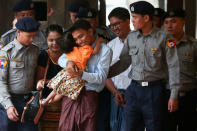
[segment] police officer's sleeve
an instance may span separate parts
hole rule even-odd
[[[115,64],[110,67],[108,75],[108,78],[114,77],[114,76],[118,75],[127,69],[128,69],[128,68],[131,64],[131,56],[129,54],[129,48],[128,44],[125,44],[123,48],[119,58],[121,59],[115,63]]]
[[[13,106],[13,105],[10,98],[11,97],[8,91],[8,79],[9,75],[8,77],[9,67],[9,61],[8,56],[6,52],[2,50],[0,50],[0,103],[5,107],[3,108],[8,109],[8,107]]]
[[[180,87],[180,70],[178,57],[177,53],[177,49],[175,45],[174,41],[167,39],[166,39],[164,47],[165,51],[164,50],[166,61],[168,66],[169,82],[171,93],[170,98],[177,98],[178,94],[178,90]],[[169,43],[172,42],[173,42],[173,43]],[[174,45],[172,44],[174,43]]]

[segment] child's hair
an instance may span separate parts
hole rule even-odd
[[[50,32],[55,32],[53,31],[60,33],[58,34],[63,35],[63,30],[61,26],[56,24],[51,24],[53,25],[49,25],[46,30],[46,36],[47,38]]]
[[[74,38],[73,38],[71,33],[69,32],[68,32],[61,37],[57,39],[57,44],[59,45],[62,52],[66,53],[66,54],[71,52],[72,50],[73,52],[73,48],[76,46],[78,46],[75,42]]]

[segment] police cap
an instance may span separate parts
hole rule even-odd
[[[83,0],[76,0],[72,2],[68,7],[68,11],[78,13],[80,7],[81,9],[81,7],[85,8],[89,7],[89,3],[87,1]]]
[[[95,9],[91,8],[80,8],[78,14],[75,16],[78,18],[96,18],[97,14],[97,11]]]
[[[22,31],[27,32],[34,32],[38,31],[40,24],[34,19],[30,17],[25,17],[21,19],[16,23],[16,28]]]
[[[137,1],[139,2],[135,2],[131,4],[130,5],[130,9],[131,13],[139,14],[144,15],[148,14],[148,15],[152,16],[154,12],[154,8],[153,5],[148,2],[144,1]]]
[[[184,18],[186,14],[185,12],[186,11],[180,8],[176,8],[178,9],[173,9],[168,11],[165,16],[165,18],[172,17],[177,17]]]
[[[34,3],[30,0],[22,0],[18,2],[14,5],[13,10],[14,12],[18,12],[28,10],[34,10]]]
[[[153,16],[157,16],[161,18],[163,18],[164,17],[166,12],[162,9],[160,8],[156,8],[155,7]]]

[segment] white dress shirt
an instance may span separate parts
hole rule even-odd
[[[129,73],[131,69],[131,64],[128,69],[116,76],[111,78],[111,80],[112,80],[114,84],[117,89],[127,89],[127,88],[130,84],[131,80],[128,76]],[[116,38],[109,42],[107,45],[112,49],[113,53],[112,59],[111,66],[116,63],[119,59],[120,55],[124,45],[123,41],[118,37],[116,37]]]

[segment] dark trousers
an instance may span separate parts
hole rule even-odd
[[[0,127],[0,131],[14,131],[12,130],[17,131],[38,131],[38,129],[37,125],[36,125],[32,122],[27,122],[21,123],[20,120],[17,122],[16,122],[9,120],[5,109],[0,104],[0,118],[1,122]],[[11,95],[11,100],[14,105],[16,109],[19,114],[19,118],[20,118],[25,105],[26,105],[26,103],[29,99],[26,98],[22,95]]]
[[[197,110],[196,112],[197,104],[197,90],[190,90],[192,91],[180,92],[179,93],[178,100],[179,104],[179,108],[176,112],[170,113],[169,111],[167,115],[165,116],[169,117],[166,119],[164,127],[165,131],[196,131],[197,129]],[[170,92],[169,90],[168,92]]]
[[[8,121],[8,119],[6,111],[2,105],[0,103],[0,131],[7,131]]]
[[[126,99],[126,103],[124,109],[124,118],[125,124],[123,125],[125,128],[125,129],[121,131],[136,131],[139,129],[139,125],[143,125],[144,122],[146,129],[146,131],[161,131],[162,115],[164,104],[164,96],[165,86],[163,85],[151,86],[145,87],[141,86],[137,83],[134,81],[132,81],[132,82],[126,91],[125,97]]]
[[[109,131],[110,129],[110,99],[111,95],[109,91],[106,88],[106,86],[99,94],[99,99],[98,112],[97,127],[97,131]]]
[[[110,127],[111,131],[119,131],[121,130],[121,126],[123,117],[123,108],[122,106],[118,106],[115,101],[114,96],[115,95],[111,94],[111,102],[110,117]],[[125,94],[125,90],[118,90],[123,94]]]

